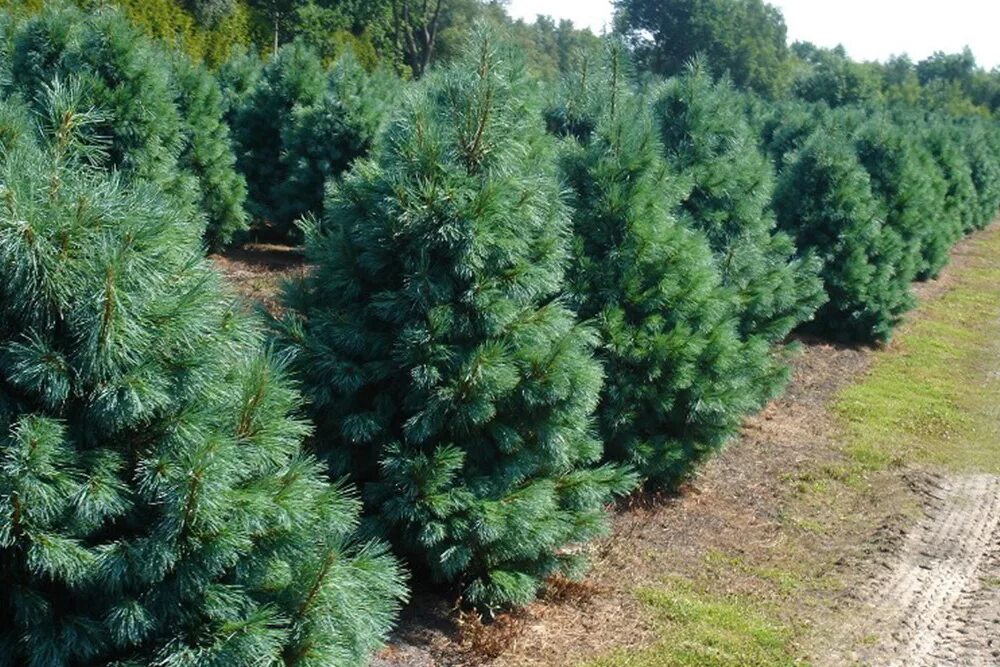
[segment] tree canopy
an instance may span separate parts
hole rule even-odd
[[[642,65],[654,73],[669,76],[680,73],[689,61],[697,55],[705,56],[716,75],[727,73],[736,85],[768,95],[777,95],[787,86],[788,65],[787,30],[783,17],[778,9],[760,0],[615,0],[615,28],[629,39]]]

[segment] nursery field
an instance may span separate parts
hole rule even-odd
[[[760,0],[616,0],[614,31],[602,37],[541,16],[529,25],[492,0],[267,1],[0,0],[0,667],[380,667],[849,664],[976,665],[994,662],[998,604],[1000,282],[1000,70],[984,70],[969,52],[861,63],[842,50],[788,42],[781,12]]]
[[[499,667],[653,667],[773,665],[986,665],[996,660],[995,628],[1000,619],[1000,397],[1000,348],[994,335],[1000,324],[1000,226],[999,222],[959,243],[940,278],[918,286],[918,305],[889,346],[877,348],[833,345],[805,337],[786,393],[744,424],[738,439],[675,494],[641,494],[618,505],[611,535],[591,546],[593,569],[582,582],[554,581],[538,602],[494,619],[456,611],[436,595],[417,595],[404,612],[400,629],[374,663],[381,667],[492,665]],[[258,248],[258,254],[233,253],[217,259],[228,280],[249,298],[270,304],[267,287],[306,270],[300,265],[275,267]]]

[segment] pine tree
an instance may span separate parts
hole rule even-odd
[[[823,260],[822,276],[828,301],[818,312],[810,328],[843,339],[866,342],[887,340],[902,314],[913,305],[908,276],[899,270],[904,252],[900,236],[888,230],[878,216],[879,207],[868,175],[860,163],[845,133],[829,126],[816,133],[788,158],[775,192],[775,206],[780,226],[794,236],[800,252],[812,251]]]
[[[743,341],[739,335],[737,304],[732,290],[723,286],[706,237],[672,217],[684,189],[664,163],[651,118],[642,101],[629,95],[615,69],[614,55],[605,90],[612,91],[593,133],[581,145],[572,139],[564,144],[563,172],[573,194],[574,258],[569,275],[572,294],[582,316],[594,319],[600,329],[607,379],[598,414],[609,458],[633,464],[646,479],[661,485],[675,484],[735,433],[744,415],[759,406],[760,382],[771,372],[769,347],[763,340]]]
[[[952,209],[952,203],[949,199],[949,185],[948,174],[936,158],[931,146],[930,131],[936,121],[927,118],[910,116],[898,119],[901,130],[910,133],[910,149],[916,168],[924,177],[927,189],[924,199],[926,207],[925,213],[929,232],[922,243],[921,271],[917,279],[924,280],[937,277],[950,258],[950,252],[955,243],[962,237],[962,221],[960,213]]]
[[[235,157],[228,127],[223,118],[222,95],[216,80],[203,66],[194,64],[186,58],[175,56],[172,61],[176,95],[176,103],[181,116],[182,148],[179,157],[179,168],[195,176],[198,190],[199,209],[207,216],[206,244],[212,249],[218,249],[230,243],[235,235],[247,228],[246,215],[244,208],[247,192],[245,179],[235,170]]]
[[[561,299],[569,230],[548,138],[544,136],[516,55],[485,36],[469,50],[468,61],[434,75],[410,95],[396,120],[387,127],[377,159],[362,161],[330,192],[323,224],[307,234],[307,251],[316,271],[288,296],[299,317],[286,324],[285,335],[298,349],[297,365],[318,426],[317,446],[326,453],[335,474],[350,473],[362,488],[371,527],[390,537],[414,568],[438,581],[458,583],[466,602],[489,607],[523,604],[531,600],[547,575],[577,572],[585,553],[577,547],[605,529],[605,503],[631,488],[634,480],[619,467],[599,464],[603,449],[593,430],[593,415],[602,381],[601,367],[593,357],[595,332],[580,325]]]
[[[245,55],[237,55],[223,75],[230,89],[231,117],[238,149],[240,167],[247,178],[251,194],[251,212],[256,219],[258,233],[284,240],[300,240],[297,221],[307,215],[321,216],[325,182],[344,173],[355,159],[368,154],[401,82],[381,70],[369,75],[349,52],[326,71],[317,54],[299,41],[283,47],[257,75]]]
[[[791,237],[777,229],[771,206],[774,188],[774,170],[758,146],[758,139],[746,120],[739,95],[725,79],[716,84],[701,61],[695,61],[684,74],[668,82],[657,98],[656,109],[668,164],[677,178],[687,180],[689,189],[682,201],[681,212],[688,224],[703,231],[708,238],[725,285],[736,291],[740,305],[740,326],[743,337],[760,336],[770,342],[780,342],[794,327],[810,319],[824,299],[818,273],[819,261],[809,253],[797,259]]]
[[[238,167],[246,179],[249,192],[248,208],[258,233],[280,239],[295,238],[294,217],[281,209],[289,203],[280,191],[288,176],[283,135],[290,123],[294,109],[308,108],[322,100],[326,87],[326,74],[318,56],[301,42],[297,41],[283,47],[267,62],[252,89],[236,100],[236,105],[231,112],[233,137],[236,147]]]
[[[938,225],[938,217],[928,174],[922,171],[914,156],[910,140],[903,134],[903,130],[890,118],[877,116],[860,128],[854,141],[859,160],[870,176],[870,181],[879,206],[878,217],[884,221],[884,233],[897,234],[903,252],[896,268],[902,278],[908,282],[932,272],[924,256],[924,248],[945,242],[934,237],[939,233],[947,234],[947,230]]]
[[[12,60],[14,47],[13,42],[17,27],[17,22],[14,16],[8,12],[0,12],[0,91],[7,91],[11,85],[12,81]]]
[[[774,164],[780,167],[786,155],[799,148],[823,123],[828,121],[830,114],[828,109],[823,105],[809,104],[799,101],[785,101],[769,104],[759,120],[761,142],[765,152]]]
[[[557,94],[550,100],[543,113],[548,132],[557,137],[573,137],[581,141],[587,140],[594,131],[602,111],[602,104],[606,103],[607,89],[602,87],[609,83],[603,73],[603,64],[587,52],[576,62],[573,70],[564,73]],[[613,48],[614,44],[606,44],[604,49]]]
[[[179,54],[169,55],[135,28],[121,12],[103,8],[89,14],[57,2],[23,24],[13,37],[12,90],[30,102],[44,103],[46,86],[55,79],[79,81],[86,97],[81,102],[102,112],[102,124],[89,130],[108,141],[105,168],[120,171],[126,178],[153,181],[172,195],[178,208],[205,216],[208,224],[206,242],[217,248],[245,225],[243,208],[246,191],[233,165],[235,159],[223,116],[220,93],[210,75]]]
[[[945,201],[945,218],[957,226],[959,234],[971,232],[976,227],[975,216],[977,197],[971,169],[963,147],[952,123],[938,117],[931,127],[927,138],[929,149],[943,172],[948,186]]]
[[[180,144],[180,115],[173,101],[169,71],[163,55],[117,11],[102,9],[87,15],[70,5],[57,3],[24,23],[15,38],[13,60],[13,88],[31,103],[44,104],[46,86],[55,79],[82,81],[86,96],[82,103],[102,111],[103,122],[91,131],[107,140],[108,167],[121,171],[130,177],[149,179],[179,192],[191,186],[184,183],[175,164]]]
[[[201,253],[202,227],[195,218],[180,216],[174,201],[148,181],[130,183],[91,167],[99,151],[86,137],[105,123],[77,109],[64,86],[52,85],[43,145],[35,142],[25,111],[0,104],[0,135],[7,138],[0,153],[0,447],[0,665],[57,667],[179,665],[361,665],[386,635],[402,593],[398,568],[379,545],[353,542],[359,504],[341,488],[327,484],[316,462],[300,451],[309,426],[295,416],[302,406],[274,355],[260,353],[261,332],[222,290]]]
[[[326,89],[321,99],[311,106],[299,106],[293,109],[287,125],[282,130],[282,159],[287,169],[285,181],[275,185],[276,197],[281,203],[275,214],[276,218],[294,221],[309,213],[321,213],[325,184],[330,178],[342,175],[357,158],[369,154],[383,120],[388,114],[399,81],[384,72],[369,75],[349,52],[335,63],[327,75]]]
[[[222,95],[222,103],[225,120],[235,134],[235,117],[238,110],[247,104],[247,100],[256,88],[263,72],[263,62],[257,53],[237,48],[230,56],[216,71],[216,75]]]
[[[991,133],[983,124],[972,119],[966,119],[960,127],[965,144],[965,151],[970,165],[977,202],[974,216],[975,228],[982,229],[995,220],[1000,202],[1000,162],[995,148],[991,143]]]

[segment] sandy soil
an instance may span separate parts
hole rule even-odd
[[[861,663],[897,667],[974,667],[1000,664],[1000,497],[1000,478],[987,475],[956,475],[930,481],[923,490],[926,503],[925,517],[909,532],[901,550],[884,561],[885,575],[874,579],[869,594],[874,613],[869,622],[884,639],[859,659]]]

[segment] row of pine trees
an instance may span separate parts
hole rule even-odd
[[[437,585],[486,610],[530,603],[551,576],[582,574],[590,541],[606,530],[611,504],[640,486],[673,489],[736,433],[742,420],[783,391],[794,332],[856,342],[884,342],[913,303],[910,284],[938,275],[954,242],[991,222],[1000,206],[1000,128],[986,120],[943,116],[917,108],[862,108],[759,100],[712,76],[701,61],[668,81],[650,81],[631,70],[627,50],[611,40],[601,62],[583,61],[557,91],[545,90],[501,36],[484,31],[471,40],[463,61],[407,85],[344,58],[328,68],[301,44],[290,44],[265,63],[241,54],[213,74],[146,40],[117,13],[54,7],[29,20],[0,22],[0,565],[0,666],[360,665],[384,641],[410,585]],[[285,287],[281,317],[257,318],[223,286],[204,254],[249,232],[305,245],[311,271]]]

